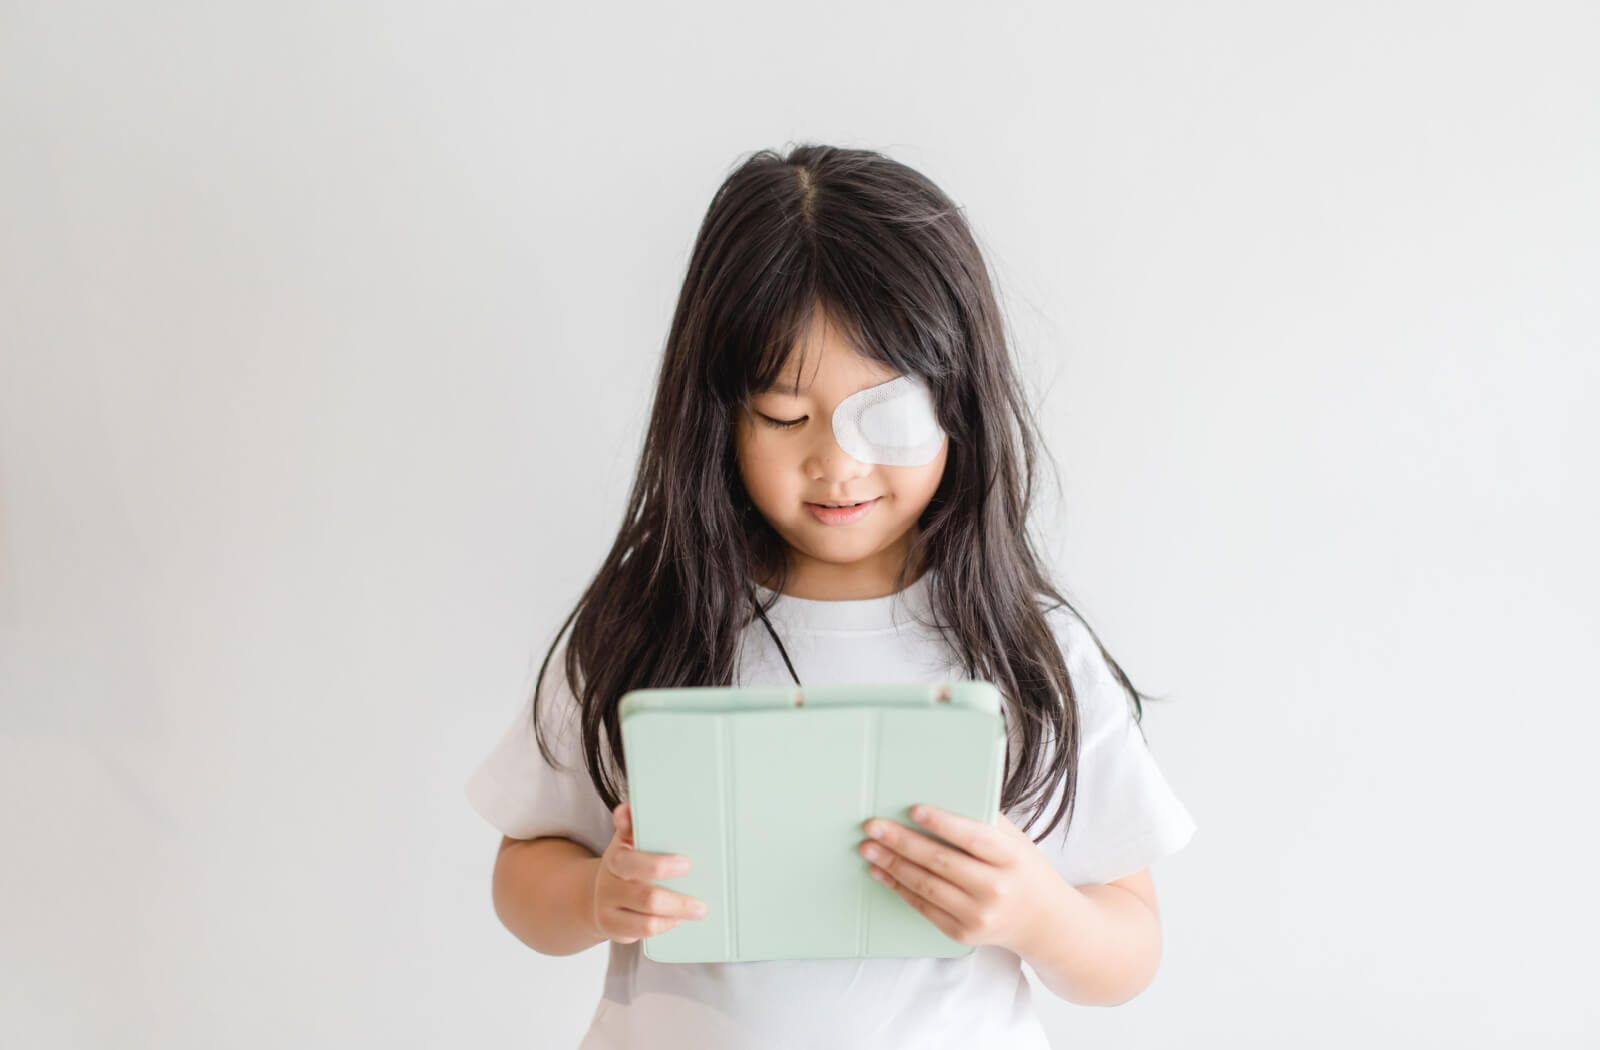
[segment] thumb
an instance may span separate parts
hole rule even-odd
[[[619,836],[624,842],[631,846],[633,845],[631,818],[631,809],[629,803],[624,802],[619,804],[613,811],[613,822]]]

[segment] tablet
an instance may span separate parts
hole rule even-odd
[[[997,819],[1007,743],[999,693],[992,684],[975,680],[895,684],[641,689],[624,694],[618,709],[636,849],[687,856],[691,871],[655,883],[706,901],[707,915],[641,940],[645,956],[658,962],[716,962],[855,957],[960,957],[974,950],[948,936],[889,887],[874,880],[857,846],[866,838],[862,823],[873,816],[895,820],[921,834],[931,834],[910,819],[910,807],[923,802],[992,825]]]

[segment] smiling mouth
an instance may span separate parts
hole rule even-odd
[[[824,526],[849,526],[854,525],[869,517],[879,498],[875,498],[852,505],[840,506],[828,506],[823,504],[807,502],[806,507],[811,516]]]

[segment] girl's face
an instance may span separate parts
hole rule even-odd
[[[948,449],[947,436],[930,462],[912,466],[889,466],[855,461],[838,446],[831,422],[837,404],[858,391],[896,379],[899,373],[858,353],[827,320],[820,307],[801,346],[820,341],[821,349],[806,354],[795,348],[773,388],[752,394],[736,425],[736,453],[742,480],[756,508],[789,545],[791,562],[786,594],[819,600],[851,600],[888,595],[916,532],[916,523],[942,480]],[[863,501],[873,502],[844,522],[830,523],[815,511],[815,504]],[[797,375],[803,356],[809,374]],[[771,421],[795,424],[780,428]]]

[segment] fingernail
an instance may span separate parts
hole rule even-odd
[[[691,909],[691,913],[696,917],[704,917],[706,913],[706,906],[703,904],[694,904]]]

